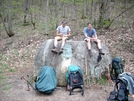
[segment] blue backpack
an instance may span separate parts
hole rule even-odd
[[[37,91],[47,94],[51,94],[56,88],[57,84],[56,74],[55,69],[49,66],[43,66],[38,77],[38,81],[35,83],[35,87]]]

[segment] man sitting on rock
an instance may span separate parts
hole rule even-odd
[[[84,31],[85,39],[84,39],[87,43],[88,50],[90,57],[92,56],[91,47],[91,41],[92,41],[96,42],[99,50],[99,55],[104,55],[103,51],[102,53],[101,42],[102,41],[97,38],[96,30],[93,28],[92,29],[92,24],[90,23],[87,24],[88,26],[84,28]]]
[[[65,44],[65,42],[68,37],[69,35],[70,37],[70,31],[71,31],[69,26],[66,26],[67,22],[68,21],[64,20],[62,21],[62,25],[58,26],[56,30],[57,30],[56,35],[56,37],[54,39],[54,48],[50,51],[58,53],[58,52],[57,48],[58,40],[62,40],[62,43],[61,48],[59,52],[60,53],[64,52],[63,51],[63,48]]]

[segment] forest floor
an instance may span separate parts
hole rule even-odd
[[[4,37],[1,33],[0,46],[0,97],[0,101],[104,101],[108,98],[109,94],[113,89],[113,86],[110,84],[102,85],[104,84],[99,84],[91,85],[89,89],[85,88],[85,93],[82,97],[80,92],[74,92],[74,95],[70,96],[69,97],[69,92],[65,90],[65,87],[61,87],[55,91],[50,95],[46,95],[38,93],[33,90],[27,91],[27,85],[25,81],[20,78],[23,76],[29,75],[32,76],[33,74],[34,58],[41,44],[49,37],[38,33],[38,31],[34,31],[32,34],[22,38],[21,37],[16,35],[16,36],[10,38],[6,37]],[[103,33],[105,32],[105,34],[98,33],[99,37],[102,41],[104,43],[107,45],[111,53],[111,56],[120,56],[125,59],[125,71],[134,74],[134,68],[133,70],[134,64],[134,41],[133,43],[134,36],[132,32],[134,32],[134,28],[132,26],[130,29],[126,30],[122,29],[123,33],[119,33],[117,30],[111,31],[101,32]],[[76,37],[81,37],[84,35],[80,34],[75,37],[73,37],[73,40],[80,40]],[[53,36],[52,36],[48,38],[53,38]]]

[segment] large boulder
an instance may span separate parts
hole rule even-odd
[[[103,43],[102,44],[102,50],[105,54],[104,56],[103,54],[101,61],[99,62],[97,62],[98,55],[98,49],[96,43],[92,42],[92,51],[93,55],[94,56],[90,57],[87,50],[86,42],[84,41],[79,41],[67,40],[62,54],[56,54],[52,52],[51,51],[52,47],[53,49],[53,44],[54,40],[52,39],[48,39],[42,44],[38,51],[34,61],[34,76],[38,76],[39,73],[43,65],[44,66],[50,66],[54,68],[55,68],[57,76],[58,84],[60,86],[64,86],[66,85],[65,74],[67,70],[67,68],[70,64],[77,65],[82,69],[84,73],[84,77],[86,78],[86,76],[91,77],[100,77],[100,74],[106,70],[109,70],[109,65],[111,62],[111,58],[109,50],[107,46]],[[60,51],[61,41],[59,41],[58,47],[58,51],[59,49]]]

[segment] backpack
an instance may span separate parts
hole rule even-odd
[[[68,68],[68,72],[67,70],[66,74],[67,88],[69,85],[70,91],[70,96],[72,92],[75,88],[81,88],[82,94],[83,96],[84,94],[84,88],[83,75],[82,71],[78,66],[74,65],[70,65]]]
[[[110,72],[112,80],[116,80],[118,77],[118,75],[124,72],[124,64],[121,58],[122,57],[115,57],[114,59],[113,57],[112,64],[111,74]],[[114,74],[113,72],[114,70]]]
[[[114,87],[114,91],[110,92],[110,95],[108,99],[106,100],[109,101],[128,101],[128,97],[129,91],[127,89],[127,82],[122,81],[121,79],[117,79]]]
[[[57,84],[56,74],[55,69],[49,66],[43,66],[38,77],[38,81],[35,83],[35,87],[37,91],[47,94],[51,94],[56,88]]]

